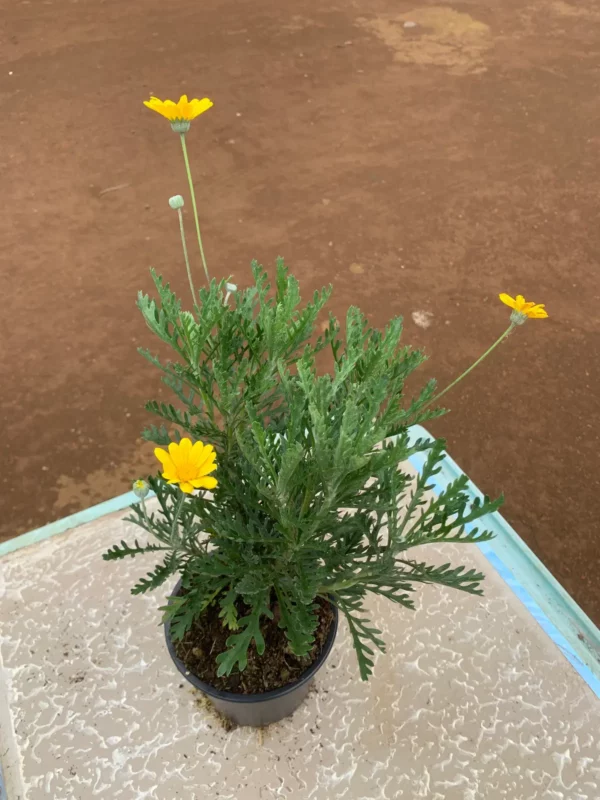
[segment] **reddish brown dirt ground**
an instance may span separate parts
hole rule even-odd
[[[527,323],[459,390],[447,397],[453,413],[430,427],[479,486],[488,493],[506,492],[505,516],[589,614],[599,622],[598,564],[598,427],[600,135],[600,5],[592,0],[468,1],[446,5],[395,0],[276,3],[272,0],[97,1],[17,0],[4,10],[3,66],[0,74],[3,212],[2,219],[1,412],[4,446],[1,538],[12,536],[129,489],[131,479],[155,464],[137,436],[148,420],[142,403],[159,392],[157,374],[135,353],[138,344],[152,342],[133,304],[138,288],[148,288],[150,264],[186,289],[174,212],[167,207],[168,196],[187,190],[177,141],[168,124],[140,104],[151,92],[160,96],[209,95],[216,106],[195,123],[188,137],[211,271],[247,283],[251,257],[269,266],[281,253],[301,279],[306,295],[330,280],[335,286],[333,310],[342,316],[350,303],[360,304],[376,324],[403,313],[408,340],[431,354],[424,376],[435,375],[443,386],[487,347],[506,326],[508,311],[497,301],[497,292],[521,293],[548,306],[551,319]],[[415,323],[413,312],[429,312],[427,329]]]

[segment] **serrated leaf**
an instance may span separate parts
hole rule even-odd
[[[232,588],[223,596],[219,602],[220,608],[219,617],[223,619],[224,624],[231,630],[238,630],[240,626],[238,620],[238,614],[235,602],[238,596],[238,592]]]
[[[336,593],[335,602],[346,617],[357,656],[361,680],[368,680],[373,670],[374,662],[373,658],[374,652],[368,643],[375,645],[381,652],[385,652],[385,644],[380,637],[381,631],[370,625],[363,616],[365,612],[359,600],[353,601]]]
[[[154,570],[148,572],[146,576],[139,579],[135,586],[130,590],[133,595],[142,594],[155,589],[162,585],[165,581],[179,569],[180,565],[180,561],[176,551],[172,551],[164,560],[162,563],[155,566]]]
[[[134,558],[135,555],[169,549],[167,546],[154,544],[150,543],[142,546],[135,540],[133,548],[122,539],[121,546],[115,545],[102,555],[103,560],[109,561],[121,559],[129,556]]]
[[[318,618],[315,613],[318,608],[316,604],[307,605],[295,602],[281,587],[276,585],[276,592],[279,604],[281,616],[279,627],[285,630],[292,651],[296,656],[301,657],[309,653],[314,643],[314,635],[318,622]]]
[[[241,672],[246,668],[248,659],[248,650],[253,642],[259,655],[264,654],[265,642],[260,627],[260,621],[263,614],[272,620],[273,615],[267,604],[267,595],[265,594],[255,605],[251,613],[238,621],[241,631],[229,637],[226,642],[227,650],[219,654],[216,659],[219,666],[217,672],[218,676],[229,675],[236,666]]]

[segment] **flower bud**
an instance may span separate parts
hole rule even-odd
[[[184,198],[180,195],[176,195],[169,198],[169,205],[172,209],[176,210],[182,208],[184,205]]]
[[[147,482],[142,479],[137,479],[139,480],[134,481],[132,487],[133,492],[138,498],[142,500],[149,494],[150,488]]]

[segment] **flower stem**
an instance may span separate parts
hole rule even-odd
[[[170,544],[175,547],[176,543],[178,528],[178,524],[179,518],[185,499],[185,495],[181,489],[180,492],[180,496],[175,507],[172,521],[171,532],[171,539]]]
[[[193,283],[187,248],[184,229],[183,216],[181,208],[177,209],[178,214],[180,231],[183,251],[184,257],[188,278],[193,300],[194,306],[197,304],[197,298],[195,288]]]
[[[502,334],[475,362],[444,389],[430,400],[423,408],[426,408],[433,403],[436,402],[478,366],[486,357],[492,353],[495,349],[513,330],[516,326],[512,322],[507,329]]]
[[[188,180],[196,229],[200,253],[207,280],[210,284],[210,279],[205,258],[202,241],[197,210],[194,188],[191,173],[185,139],[185,133],[180,133],[180,137],[185,166]]]

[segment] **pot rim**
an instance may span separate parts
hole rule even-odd
[[[186,666],[177,655],[170,634],[170,620],[164,623],[165,638],[168,650],[171,657],[180,673],[193,685],[211,697],[234,703],[253,703],[264,702],[280,698],[292,692],[310,680],[322,665],[331,652],[337,631],[339,615],[337,607],[330,599],[330,604],[333,611],[333,619],[325,641],[318,657],[298,679],[284,686],[266,692],[253,694],[240,694],[218,689],[200,679],[192,672]],[[176,595],[181,583],[179,580],[172,594]]]

